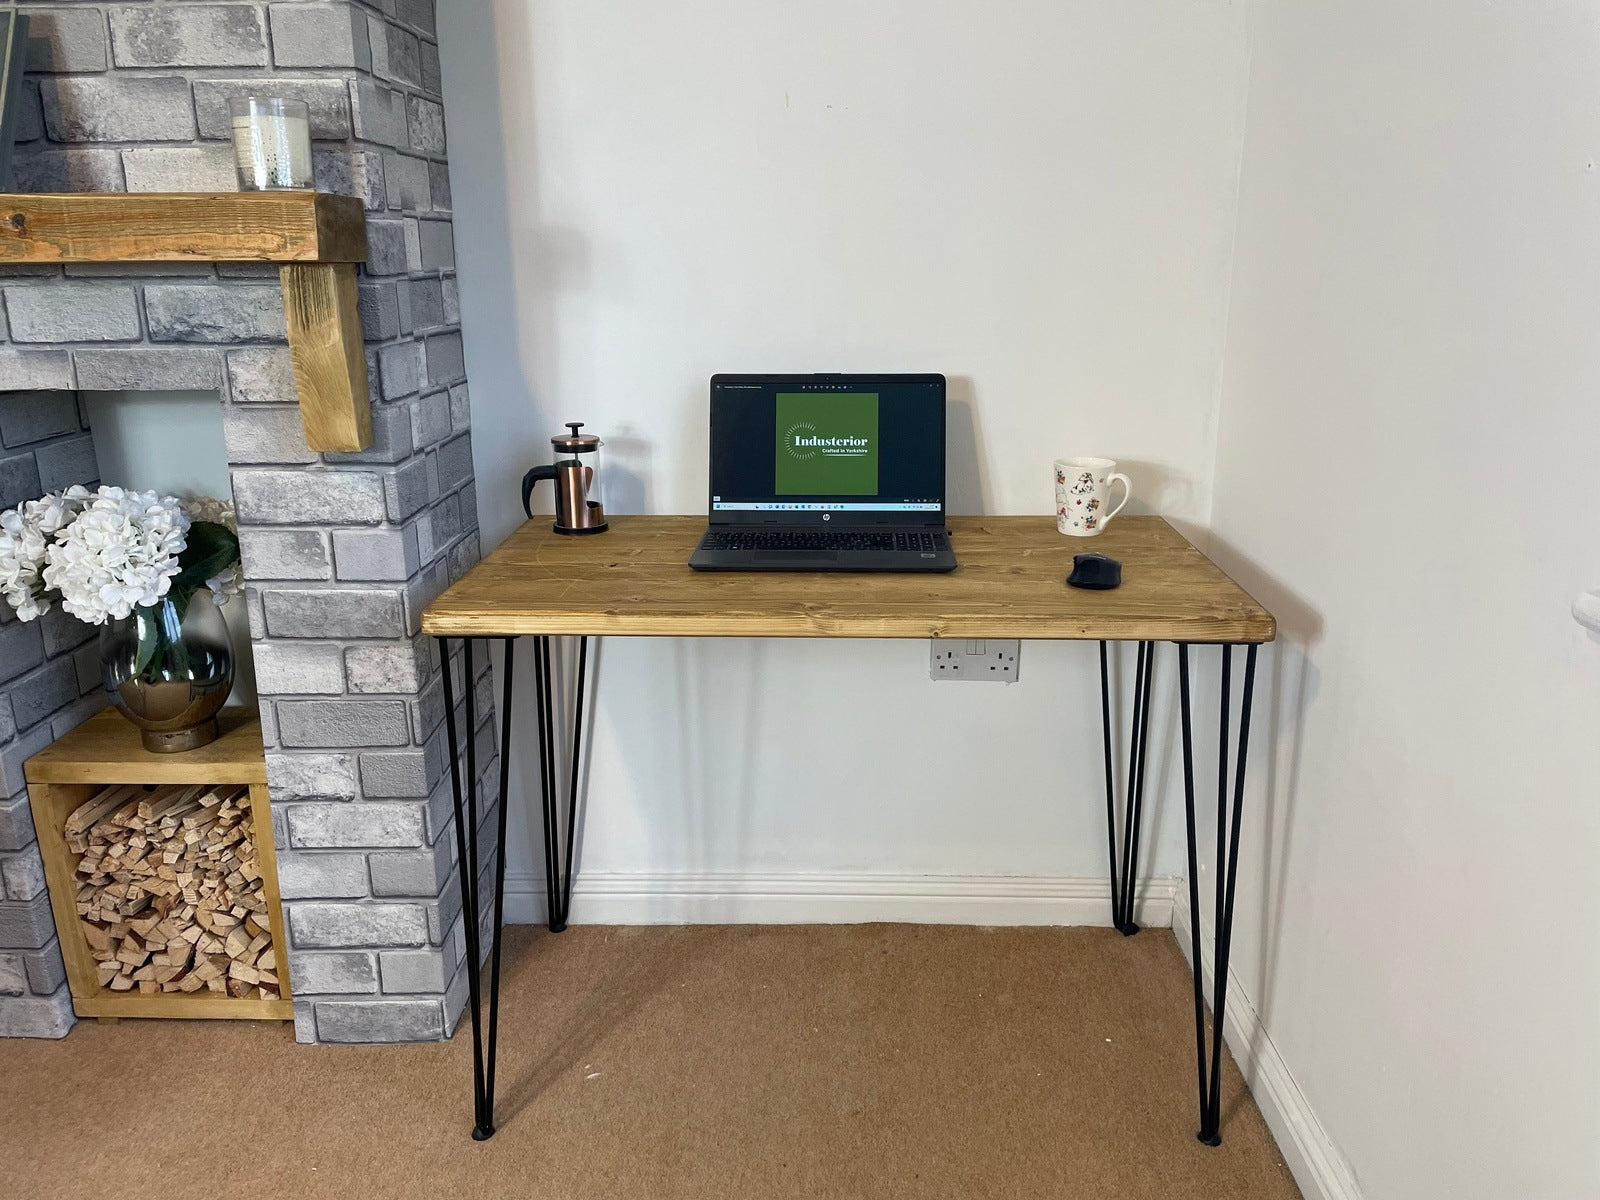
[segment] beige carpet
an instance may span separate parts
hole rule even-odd
[[[911,1197],[1293,1197],[1299,1194],[1230,1061],[1225,1079],[1223,1146],[1198,1144],[1190,976],[1169,932],[1155,929],[1128,940],[1109,930],[874,926],[577,927],[561,935],[516,928],[507,937],[497,1137],[484,1145],[470,1141],[470,1038],[466,1021],[446,1046],[298,1047],[284,1024],[141,1021],[81,1024],[62,1042],[0,1041],[0,1196],[11,1197],[496,1197]]]

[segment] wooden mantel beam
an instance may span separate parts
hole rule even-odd
[[[366,260],[365,218],[361,203],[357,198],[304,191],[265,191],[230,193],[53,193],[0,195],[0,262],[30,263],[184,261],[361,262]]]
[[[289,263],[279,267],[289,343],[307,446],[320,450],[366,449],[373,437],[366,362],[361,334],[355,266],[347,263]]]
[[[0,194],[0,263],[95,263],[267,261],[280,264],[289,344],[308,447],[319,452],[358,451],[371,446],[372,431],[362,335],[356,303],[355,264],[366,261],[365,214],[357,198],[304,191],[268,191],[231,193],[100,193]]]

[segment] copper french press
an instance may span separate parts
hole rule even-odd
[[[534,485],[541,479],[553,480],[556,490],[554,532],[567,535],[587,535],[605,531],[608,526],[601,503],[589,498],[594,488],[594,469],[578,457],[595,453],[602,444],[598,436],[581,434],[582,422],[568,422],[569,433],[552,437],[551,442],[558,454],[571,455],[548,465],[535,467],[528,471],[522,480],[522,500],[525,511],[531,519],[531,497]]]

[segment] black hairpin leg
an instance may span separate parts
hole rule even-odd
[[[1211,1147],[1220,1144],[1220,1113],[1221,1061],[1243,795],[1258,645],[1250,644],[1247,649],[1230,817],[1228,800],[1232,645],[1223,645],[1219,717],[1218,796],[1216,842],[1212,1026],[1208,1064],[1201,941],[1188,645],[1179,643],[1182,744],[1186,813],[1191,939],[1200,1115],[1199,1139]]]
[[[553,653],[549,635],[536,638],[536,659],[544,846],[548,923],[551,932],[562,932],[568,924],[574,875],[573,862],[578,797],[581,779],[580,761],[588,637],[580,636],[576,674],[566,820],[561,823],[554,718],[555,705],[552,678]]]
[[[446,732],[454,809],[459,878],[462,897],[467,956],[469,1007],[473,1042],[474,1140],[484,1141],[494,1134],[493,1105],[497,1044],[502,921],[506,856],[506,826],[515,638],[505,638],[502,684],[499,796],[494,857],[492,921],[487,930],[491,957],[487,1041],[483,1038],[481,973],[482,961],[482,924],[478,840],[478,780],[476,766],[476,692],[471,639],[462,639],[467,730],[465,735],[466,785],[463,789],[448,638],[439,637],[446,711]]]
[[[1133,716],[1130,740],[1128,785],[1124,807],[1120,872],[1117,830],[1118,825],[1113,755],[1110,674],[1107,642],[1100,641],[1100,655],[1106,800],[1113,926],[1127,937],[1140,930],[1134,919],[1135,895],[1144,781],[1150,720],[1150,701],[1155,642],[1139,642],[1133,693]]]

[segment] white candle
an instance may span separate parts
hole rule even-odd
[[[251,100],[235,106],[232,116],[232,131],[240,186],[245,189],[310,188],[313,183],[309,122],[307,114],[290,111],[293,107],[305,108],[293,102]]]

